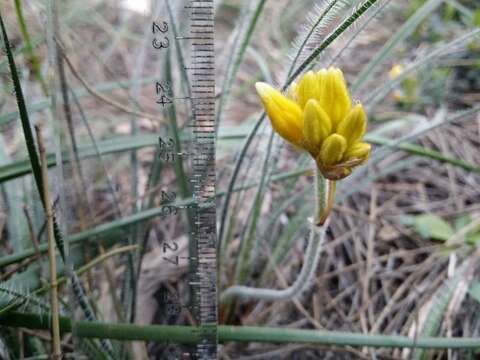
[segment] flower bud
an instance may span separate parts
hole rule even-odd
[[[310,152],[315,158],[318,153],[324,139],[330,134],[331,128],[331,122],[328,116],[320,106],[317,100],[311,99],[306,103],[304,111],[304,126],[303,133],[306,143],[305,144]]]
[[[346,161],[356,159],[361,159],[363,163],[367,158],[368,159],[371,149],[371,145],[367,143],[359,142],[357,142],[348,148],[344,156],[344,160]]]
[[[327,166],[333,165],[340,162],[345,152],[347,147],[347,143],[346,139],[342,136],[338,134],[332,134],[324,140],[323,144],[322,144],[318,160],[324,165]]]
[[[318,87],[317,78],[313,71],[308,71],[303,77],[299,83],[297,89],[297,97],[299,105],[303,109],[308,101],[310,99],[314,99],[318,91]]]
[[[299,106],[293,101],[284,96],[283,94],[266,83],[259,82],[254,85],[263,103],[267,113],[271,121],[273,127],[278,134],[291,143],[297,146],[301,145],[303,134],[303,113]]]
[[[340,123],[337,128],[336,132],[344,137],[347,141],[348,145],[353,144],[359,140],[363,137],[366,131],[367,122],[367,118],[365,113],[361,104],[357,104]]]
[[[344,77],[342,71],[337,68],[330,67],[328,70],[323,69],[318,72],[317,76],[319,87],[317,94],[317,98],[321,106],[329,116],[332,123],[333,129],[336,129],[337,125],[345,118],[351,106],[351,101]]]

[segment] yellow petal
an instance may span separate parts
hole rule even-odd
[[[296,103],[285,96],[279,91],[275,89],[266,83],[258,82],[255,86],[275,131],[286,140],[297,146],[301,146],[303,134],[303,116],[302,111]]]
[[[367,123],[367,117],[363,108],[361,104],[356,104],[353,108],[348,114],[340,123],[337,128],[336,132],[346,138],[347,142],[349,146],[354,143],[361,139],[364,135],[366,131]]]
[[[321,147],[320,153],[318,159],[320,163],[326,166],[334,165],[341,161],[347,147],[347,143],[346,139],[342,136],[338,134],[333,134],[325,139]]]
[[[371,149],[371,145],[367,143],[358,142],[349,147],[345,154],[344,159],[346,161],[350,160],[357,159],[367,160],[369,156]]]
[[[331,67],[327,70],[323,69],[317,73],[317,81],[319,88],[317,94],[317,98],[321,106],[329,116],[332,122],[333,128],[336,129],[337,125],[345,118],[351,107],[351,100],[342,71],[340,69]]]
[[[317,100],[311,99],[305,104],[304,115],[304,124],[303,133],[308,150],[316,157],[323,141],[330,133],[331,129],[331,122],[327,114],[320,106]]]
[[[310,98],[311,99],[315,98],[317,93],[318,93],[318,89],[317,78],[314,72],[308,71],[303,77],[299,83],[297,89],[297,97],[299,105],[303,109]]]
[[[298,86],[296,82],[292,82],[287,91],[287,97],[291,100],[296,102],[297,100],[297,90]]]

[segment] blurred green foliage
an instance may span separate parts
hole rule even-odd
[[[469,214],[463,214],[454,219],[450,222],[435,214],[420,214],[418,215],[407,215],[401,216],[400,221],[409,227],[421,236],[426,239],[441,241],[447,241],[456,235],[464,233],[463,240],[468,245],[476,246],[480,240],[480,225],[475,225],[474,220]]]
[[[428,107],[437,107],[444,103],[447,97],[458,107],[464,107],[472,104],[467,103],[462,95],[466,93],[476,93],[480,91],[480,44],[476,38],[467,45],[467,51],[458,58],[451,60],[447,59],[442,63],[424,70],[420,73],[407,77],[401,84],[394,97],[397,105],[401,110],[422,112]],[[422,47],[425,43],[429,44],[447,42],[466,29],[474,29],[480,26],[480,14],[479,3],[475,0],[448,0],[419,25],[411,37],[407,46],[410,50]],[[425,4],[426,0],[411,0],[405,9],[403,16],[408,17],[415,13],[419,8]]]

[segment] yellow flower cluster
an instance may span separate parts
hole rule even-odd
[[[256,89],[262,101],[274,129],[279,135],[292,144],[309,152],[316,162],[319,169],[325,178],[332,180],[339,180],[349,175],[354,167],[363,163],[368,159],[371,149],[370,144],[361,141],[366,131],[367,123],[367,118],[362,105],[358,103],[353,106],[342,71],[332,67],[328,69],[323,69],[315,73],[311,71],[305,74],[298,84],[293,82],[285,95],[268,84],[260,82],[256,83]]]

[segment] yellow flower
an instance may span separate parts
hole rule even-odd
[[[417,79],[413,76],[406,76],[401,82],[401,88],[393,90],[392,94],[394,100],[402,105],[411,105],[417,102]],[[391,80],[393,80],[399,77],[404,71],[404,66],[397,64],[391,67],[391,69],[388,74]]]
[[[399,64],[395,64],[391,69],[388,74],[390,78],[392,80],[398,77],[403,72],[404,68],[403,66]]]
[[[314,158],[319,169],[325,178],[332,180],[339,180],[349,175],[354,167],[364,163],[368,159],[371,148],[370,144],[361,141],[367,128],[367,116],[360,102],[353,106],[342,71],[332,67],[315,72],[308,71],[298,83],[292,83],[285,95],[266,83],[258,82],[255,86],[273,126],[274,130],[282,137],[295,146],[305,150]]]

